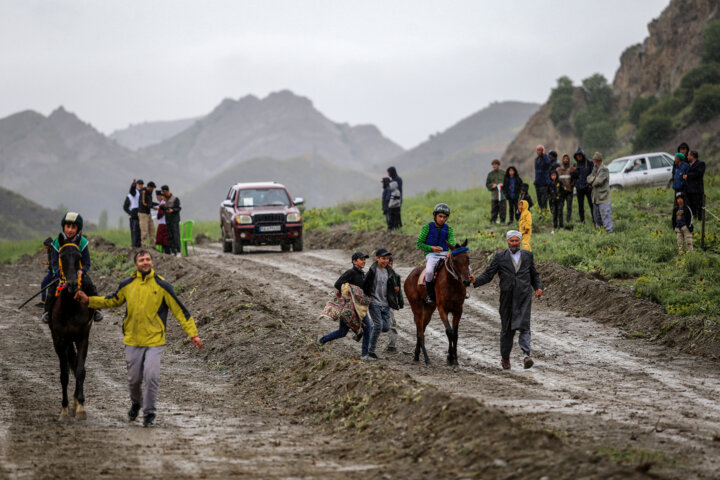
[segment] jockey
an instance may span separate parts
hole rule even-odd
[[[50,265],[55,279],[60,276],[59,258],[60,242],[61,238],[66,242],[69,240],[77,245],[81,253],[82,271],[82,290],[89,295],[97,296],[97,290],[88,274],[91,267],[89,244],[87,238],[82,235],[83,219],[81,215],[75,212],[67,212],[64,216],[61,222],[62,232],[55,238],[51,244],[51,258]],[[54,291],[52,289],[48,294],[42,319],[43,323],[49,323],[50,314],[55,297]],[[95,309],[94,320],[96,323],[103,319],[102,313]]]
[[[450,209],[448,205],[444,203],[439,203],[434,208],[433,213],[434,221],[423,226],[416,243],[417,247],[426,254],[426,268],[424,277],[421,277],[421,285],[425,286],[426,294],[426,303],[435,303],[435,295],[433,277],[435,266],[441,259],[450,257],[449,246],[456,244],[453,229],[446,222],[450,214]]]

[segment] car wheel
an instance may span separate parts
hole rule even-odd
[[[611,185],[610,188],[610,190],[615,192],[620,191],[624,188],[620,185]]]
[[[243,242],[238,239],[234,237],[233,237],[231,242],[232,248],[232,253],[237,255],[243,253]]]
[[[290,250],[291,244],[290,242],[282,242],[281,245],[281,251],[286,252]]]
[[[298,252],[303,250],[303,241],[302,237],[293,242],[293,251]]]
[[[221,238],[223,250],[224,253],[228,253],[232,251],[232,242],[226,239],[224,229],[221,225]]]

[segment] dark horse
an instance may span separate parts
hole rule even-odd
[[[64,241],[61,237],[61,243],[59,254],[60,279],[57,296],[51,310],[50,328],[54,346],[60,362],[60,377],[62,388],[62,408],[59,420],[66,420],[70,416],[74,416],[79,419],[85,419],[84,398],[83,386],[85,377],[85,364],[88,348],[90,331],[92,324],[92,314],[95,312],[73,298],[82,285],[81,260],[81,254],[77,245],[69,241]],[[76,382],[72,407],[68,411],[68,398],[67,391],[70,367],[74,374]]]
[[[426,364],[430,363],[424,341],[424,332],[436,308],[444,325],[449,342],[449,346],[447,360],[450,365],[458,365],[457,353],[458,325],[463,312],[463,305],[465,300],[466,288],[471,283],[469,265],[470,259],[466,248],[467,240],[461,245],[449,246],[450,252],[462,248],[461,252],[450,256],[450,260],[442,260],[438,266],[439,270],[435,282],[436,302],[431,304],[425,303],[425,296],[418,286],[420,277],[425,271],[425,266],[416,267],[408,276],[404,283],[404,291],[413,311],[417,335],[417,340],[414,355],[414,361],[419,361],[419,355],[422,350]],[[452,326],[448,320],[448,314],[452,314]]]

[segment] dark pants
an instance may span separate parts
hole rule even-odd
[[[132,248],[141,248],[141,234],[139,220],[137,216],[137,210],[129,217],[129,222],[131,237]]]
[[[42,292],[41,297],[42,302],[45,302],[48,292],[46,288],[48,284],[52,282],[55,277],[52,272],[48,272],[43,279],[41,283]],[[51,289],[52,294],[54,295],[55,290]]]
[[[499,215],[501,222],[505,222],[506,216],[506,203],[505,199],[497,200],[493,199],[491,202],[491,217],[490,221],[495,222]]]
[[[363,320],[363,328],[362,349],[361,353],[363,357],[368,354],[368,351],[373,329],[367,314]],[[340,319],[338,330],[332,332],[324,336],[320,339],[320,343],[324,344],[337,339],[345,337],[349,331],[349,327]]]
[[[566,196],[564,200],[566,209],[567,210],[566,217],[566,223],[570,223],[572,215],[573,194],[572,191],[566,193]]]
[[[695,221],[701,221],[704,213],[702,209],[704,193],[687,193],[686,195],[687,199],[687,203],[691,210]]]
[[[82,277],[82,291],[89,296],[97,296],[98,294],[97,289],[94,284],[89,274],[85,273]],[[55,300],[55,296],[56,288],[50,288],[48,292],[44,306],[44,312],[50,312]],[[53,281],[58,277],[53,275],[49,280],[49,282]]]
[[[548,202],[548,193],[549,185],[535,185],[539,205],[542,210],[547,210]]]
[[[551,202],[551,207],[553,214],[553,229],[563,228],[563,210],[565,201],[564,197],[560,199],[556,199]]]
[[[530,355],[531,349],[530,350],[531,340],[531,333],[529,329],[525,330],[524,329],[514,330],[508,328],[501,331],[500,340],[500,348],[502,358],[509,358],[513,345],[515,332],[519,332],[518,344],[525,355]]]
[[[593,206],[591,198],[591,188],[587,187],[583,189],[577,189],[577,195],[578,207],[579,219],[582,224],[585,220],[584,199],[586,197],[592,221],[594,222],[593,210]]]
[[[519,220],[519,215],[517,215],[517,213],[518,199],[516,198],[514,199],[508,199],[508,212],[509,216],[508,223],[513,223],[516,219]]]
[[[388,229],[393,230],[398,229],[402,227],[401,214],[401,207],[394,207],[388,209]]]
[[[181,253],[179,222],[173,221],[171,222],[166,222],[168,241],[170,253]]]

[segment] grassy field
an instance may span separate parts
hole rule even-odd
[[[552,217],[539,215],[537,204],[533,209],[533,227],[532,246],[536,260],[554,262],[586,272],[595,272],[614,282],[632,288],[638,296],[662,304],[668,313],[707,316],[720,322],[720,236],[720,223],[709,215],[706,227],[706,251],[700,251],[700,224],[695,225],[694,239],[695,253],[677,255],[676,236],[671,227],[670,216],[673,206],[673,192],[664,188],[644,187],[612,193],[612,203],[615,234],[609,235],[589,223],[578,223],[577,202],[573,204],[573,219],[569,229],[552,233]],[[489,223],[490,193],[483,188],[461,191],[431,192],[404,200],[402,217],[403,223],[402,233],[417,235],[421,225],[431,220],[433,206],[440,202],[448,203],[453,210],[448,224],[453,226],[458,242],[468,238],[471,248],[494,250],[505,247],[505,233],[512,227]],[[379,200],[345,204],[330,208],[308,210],[304,216],[305,226],[309,229],[348,228],[358,230],[382,230],[385,226]],[[720,177],[706,177],[707,207],[714,212],[720,211]],[[533,199],[537,198],[535,192],[531,191]]]

